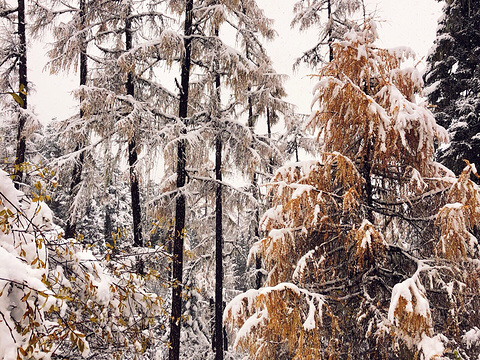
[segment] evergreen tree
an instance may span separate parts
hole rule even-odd
[[[333,43],[334,59],[321,68],[314,99],[318,106],[306,125],[324,139],[320,159],[286,165],[278,170],[271,186],[272,206],[264,215],[262,224],[267,236],[256,244],[251,251],[263,257],[268,273],[266,287],[241,294],[227,305],[224,319],[239,330],[235,342],[237,349],[248,351],[251,358],[304,359],[350,358],[355,359],[404,359],[419,356],[428,359],[438,356],[474,356],[475,350],[462,334],[475,333],[478,316],[474,310],[480,301],[478,286],[473,285],[471,275],[479,256],[478,240],[471,235],[480,218],[480,189],[468,179],[474,168],[468,164],[458,179],[444,167],[433,161],[434,141],[447,142],[447,131],[437,124],[428,108],[415,103],[415,95],[420,93],[423,83],[416,69],[400,69],[400,63],[412,53],[405,49],[389,50],[380,49],[373,43],[377,37],[373,21],[362,32],[347,32],[343,41]],[[460,299],[469,298],[468,305]]]
[[[443,10],[443,15],[440,20],[435,43],[427,59],[428,65],[425,76],[427,87],[425,92],[429,101],[434,107],[433,111],[435,115],[437,122],[448,129],[451,140],[449,145],[441,147],[438,151],[439,160],[458,174],[462,171],[464,165],[463,158],[475,164],[480,164],[480,24],[480,5],[479,1],[463,0],[446,1]]]

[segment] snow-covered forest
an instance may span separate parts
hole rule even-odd
[[[480,360],[480,177],[475,166],[480,164],[480,2],[472,0],[439,0],[444,6],[424,71],[417,70],[415,53],[408,47],[384,48],[379,44],[379,19],[363,0],[297,0],[291,10],[291,27],[316,34],[291,67],[308,66],[315,85],[301,95],[311,100],[311,113],[303,114],[287,99],[286,76],[276,70],[267,44],[277,36],[275,25],[256,0],[0,0],[0,155],[3,161],[0,170],[0,359],[44,359],[280,359],[459,359]],[[35,60],[30,46],[41,38],[51,39],[45,53],[48,72],[74,78],[77,86],[72,96],[77,105],[72,117],[60,112],[51,122],[40,121],[30,102],[35,84],[29,76],[29,64]]]

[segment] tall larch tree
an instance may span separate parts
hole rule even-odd
[[[188,83],[183,84],[186,78],[184,63],[181,64],[182,74],[178,84],[181,100],[185,93],[185,86],[189,87],[184,111],[177,121],[177,133],[182,144],[182,153],[185,159],[179,163],[180,155],[177,150],[177,163],[168,170],[175,170],[175,176],[166,175],[163,203],[172,203],[170,194],[174,194],[177,205],[175,223],[179,221],[178,209],[185,207],[185,219],[182,226],[175,230],[173,241],[173,287],[183,287],[178,290],[178,301],[174,290],[172,301],[172,309],[178,304],[181,310],[181,291],[190,297],[185,311],[199,314],[203,294],[211,294],[216,287],[216,300],[207,297],[202,304],[211,304],[211,309],[206,308],[199,317],[203,321],[208,312],[213,330],[216,316],[217,329],[224,329],[221,322],[225,289],[222,272],[225,256],[221,243],[228,240],[227,254],[232,252],[235,231],[229,231],[235,227],[231,217],[235,204],[244,204],[252,199],[248,193],[229,184],[224,175],[235,169],[245,174],[251,174],[262,158],[269,158],[273,155],[262,156],[260,152],[269,152],[269,143],[255,136],[236,114],[243,112],[247,99],[247,89],[250,85],[260,88],[261,79],[266,80],[268,75],[260,73],[258,64],[264,64],[266,55],[259,38],[264,37],[270,38],[274,33],[268,20],[254,1],[222,1],[204,2],[200,1],[192,3],[192,32],[186,36],[188,43],[184,44],[182,60],[190,58],[189,68],[192,75],[188,79]],[[216,330],[209,333],[208,326],[193,318],[192,321],[183,321],[185,331],[197,340],[202,348],[186,348],[175,350],[174,340],[177,323],[172,324],[171,336],[172,352],[179,351],[180,356],[200,356],[211,351],[212,344],[217,347],[223,347],[223,330]],[[181,278],[175,275],[181,272],[175,268],[181,266],[179,259],[185,248],[180,242],[186,240],[175,238],[181,235],[186,237],[188,249],[201,258],[183,262],[185,268]],[[189,290],[196,282],[199,268],[213,276],[204,276],[208,279],[202,282],[202,294],[196,294]],[[243,51],[245,43],[255,51],[248,59]],[[224,28],[229,33],[236,34],[236,39],[222,36]],[[172,319],[177,319],[186,313],[180,310]],[[216,350],[216,356],[223,357],[222,348]],[[216,265],[213,257],[209,256],[216,247]],[[211,341],[205,349],[203,337]],[[178,185],[182,168],[184,180]],[[172,143],[179,144],[179,139],[174,139]],[[187,53],[187,45],[191,47],[191,52]],[[180,7],[184,14],[185,8]],[[192,332],[196,328],[201,330]]]
[[[425,76],[427,87],[425,93],[432,106],[437,122],[448,129],[451,140],[450,145],[438,149],[439,160],[458,174],[462,171],[464,165],[463,158],[478,165],[480,161],[480,11],[480,5],[477,1],[465,0],[453,0],[445,3],[437,31],[437,37],[427,59],[428,65]]]
[[[153,169],[157,160],[156,151],[160,148],[161,126],[165,108],[176,104],[175,96],[161,86],[155,71],[170,55],[161,41],[145,47],[144,39],[152,38],[159,39],[165,27],[162,3],[99,3],[92,1],[86,4],[82,1],[78,10],[75,6],[66,7],[56,3],[48,9],[41,4],[37,4],[39,27],[45,22],[50,25],[52,17],[70,15],[68,21],[58,23],[54,28],[56,40],[50,54],[52,60],[50,64],[53,71],[68,70],[76,66],[80,58],[81,85],[77,93],[80,103],[80,115],[64,121],[61,130],[67,139],[76,139],[80,148],[72,149],[73,154],[67,158],[74,161],[73,176],[71,187],[72,204],[66,233],[70,235],[81,205],[103,184],[98,182],[98,176],[106,183],[126,154],[128,166],[131,199],[133,244],[140,247],[144,242],[142,238],[142,214],[140,180],[148,175],[149,169]],[[90,154],[89,158],[91,162],[114,152],[113,161],[102,170],[103,174],[96,173],[92,163],[81,176],[86,151]],[[81,71],[86,69],[85,56],[90,64],[87,82]],[[82,194],[75,189],[82,177]],[[82,56],[88,45],[89,53]],[[146,148],[150,150],[147,154],[141,151]],[[89,141],[96,138],[93,144]]]
[[[89,45],[94,39],[93,35],[99,16],[99,3],[94,1],[80,0],[80,1],[67,4],[63,2],[54,1],[44,2],[33,2],[29,13],[33,20],[32,29],[34,36],[40,37],[53,35],[54,41],[47,54],[50,59],[47,66],[52,74],[57,74],[73,70],[78,76],[78,83],[80,88],[87,85],[88,73],[88,52]],[[86,160],[86,154],[92,129],[85,117],[85,112],[82,106],[83,96],[79,96],[79,112],[72,117],[54,122],[57,132],[57,141],[62,144],[65,153],[69,155],[71,166],[67,169],[63,166],[57,166],[56,169],[60,177],[59,181],[66,188],[67,204],[66,214],[58,214],[65,219],[65,238],[73,238],[77,235],[77,226],[85,205],[81,198],[85,196],[85,192],[89,185],[82,184],[82,177]],[[62,177],[70,180],[63,184]],[[54,159],[49,159],[54,163]]]
[[[357,23],[351,20],[351,15],[361,10],[365,13],[363,0],[316,0],[312,1],[300,0],[294,6],[294,10],[295,16],[291,23],[292,27],[298,27],[300,31],[306,30],[314,26],[319,27],[319,38],[317,43],[311,48],[305,51],[295,62],[294,68],[304,63],[313,68],[327,61],[331,61],[333,57],[333,52],[332,43],[336,40],[342,39],[343,35],[351,29],[358,27]]]
[[[0,61],[2,74],[1,87],[2,96],[9,96],[6,108],[9,115],[16,120],[15,129],[15,153],[13,161],[13,173],[15,177],[15,187],[19,188],[24,179],[27,144],[27,139],[32,129],[32,125],[36,121],[34,117],[28,110],[27,95],[30,89],[27,74],[27,23],[26,16],[27,10],[25,0],[18,0],[15,5],[8,2],[4,2],[0,3],[0,16],[2,24],[2,50],[0,53]]]
[[[224,354],[224,338],[223,317],[224,301],[223,297],[224,287],[224,269],[223,260],[224,256],[223,251],[224,246],[223,223],[223,189],[222,182],[223,178],[222,169],[222,161],[223,135],[221,131],[218,131],[215,137],[215,178],[216,182],[215,197],[215,289],[215,314],[214,321],[215,325],[214,329],[215,339],[213,340],[215,353],[215,360],[223,360]],[[213,114],[216,117],[220,117],[221,93],[221,81],[220,72],[215,73],[215,83],[213,99],[214,99]],[[214,30],[214,35],[219,37],[219,30],[217,26]]]
[[[293,106],[285,101],[286,94],[283,84],[286,79],[286,75],[278,74],[273,67],[272,62],[263,45],[255,35],[256,29],[260,27],[257,22],[263,20],[262,12],[254,1],[240,1],[239,25],[238,29],[241,41],[242,50],[246,58],[255,64],[257,76],[248,80],[246,105],[243,110],[247,117],[247,126],[251,129],[253,140],[251,146],[266,157],[262,156],[263,160],[258,162],[251,176],[250,190],[254,199],[253,208],[245,210],[251,216],[249,236],[251,243],[258,241],[260,237],[259,223],[260,215],[265,209],[265,203],[261,197],[260,184],[270,181],[274,169],[281,161],[283,157],[277,148],[277,144],[272,137],[272,128],[278,121],[281,114],[285,115],[293,112]],[[263,274],[261,258],[251,259],[255,266],[255,284],[259,288],[263,282]],[[263,27],[267,30],[263,35],[268,39],[272,39],[275,34],[272,28],[265,28],[269,23],[265,18]],[[267,129],[266,135],[255,131],[260,126]]]
[[[181,138],[177,142],[176,179],[176,185],[177,191],[175,203],[175,219],[173,240],[172,277],[173,283],[170,328],[170,341],[169,360],[178,360],[180,357],[180,337],[182,318],[182,293],[184,246],[186,217],[186,201],[184,191],[184,187],[186,183],[186,140]],[[181,128],[181,134],[185,133],[184,127],[188,116],[190,77],[190,73],[192,58],[192,36],[194,28],[193,19],[193,0],[185,0],[184,14],[185,18],[184,22],[183,39],[184,52],[182,56],[181,64],[180,93],[179,97],[178,116]]]
[[[323,140],[320,159],[286,165],[278,170],[270,187],[272,206],[263,216],[262,224],[267,236],[255,244],[251,252],[263,257],[268,273],[265,287],[239,295],[227,305],[223,318],[236,330],[235,346],[254,359],[274,358],[281,359],[393,359],[474,356],[479,345],[476,339],[478,318],[475,309],[480,301],[478,278],[479,241],[471,234],[480,219],[480,190],[469,178],[475,168],[468,163],[459,178],[433,159],[436,142],[447,142],[447,131],[435,123],[434,117],[425,105],[415,103],[423,85],[422,79],[416,68],[400,68],[402,61],[413,54],[406,48],[384,50],[373,44],[377,37],[375,23],[369,21],[363,30],[347,32],[343,40],[333,43],[333,60],[320,68],[314,99],[317,107],[305,124]]]
[[[129,173],[130,189],[133,224],[133,231],[134,245],[138,247],[143,246],[142,223],[139,182],[139,177],[137,167],[138,156],[137,139],[138,134],[135,130],[128,140],[128,157]],[[125,25],[125,50],[127,53],[133,50],[133,39],[134,29],[132,23],[132,12],[131,7],[128,7],[126,12]],[[128,70],[125,87],[126,87],[126,95],[135,98],[135,68]]]
[[[16,100],[22,109],[27,109],[27,95],[28,89],[27,66],[27,51],[26,28],[26,13],[25,0],[18,0],[17,10],[18,42],[18,95],[19,99]],[[26,115],[21,113],[20,112],[19,117],[17,135],[17,147],[15,161],[15,174],[16,186],[18,189],[23,178],[23,171],[22,166],[25,161],[26,141],[25,127],[26,123]]]
[[[87,34],[87,0],[80,0],[79,7],[78,18],[79,22],[78,26],[79,34],[79,87],[87,85],[88,68],[87,63]],[[72,204],[78,192],[78,187],[80,186],[85,156],[83,149],[85,145],[85,135],[79,137],[79,141],[75,147],[75,152],[79,152],[78,159],[75,160],[73,167],[69,192],[70,202]],[[65,238],[74,238],[76,235],[76,225],[75,216],[69,216],[65,228]],[[79,113],[80,123],[84,116],[84,112],[81,107],[80,108]],[[80,105],[83,99],[80,97]]]

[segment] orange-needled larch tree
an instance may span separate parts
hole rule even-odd
[[[480,304],[480,266],[478,241],[472,234],[480,219],[480,191],[470,178],[476,174],[475,165],[467,163],[464,172],[458,177],[433,159],[435,143],[448,141],[446,130],[438,125],[427,105],[418,103],[424,82],[416,68],[401,68],[402,62],[413,54],[408,48],[382,49],[375,45],[377,34],[374,22],[368,21],[362,31],[349,31],[342,40],[333,44],[333,60],[320,69],[312,103],[315,109],[305,125],[317,134],[323,145],[320,159],[288,164],[279,169],[269,187],[273,205],[263,216],[262,225],[267,235],[252,248],[250,256],[261,255],[269,274],[263,288],[242,293],[227,305],[223,318],[231,327],[237,349],[248,353],[250,359],[431,359],[452,358],[473,359],[480,352],[480,316],[476,310]]]

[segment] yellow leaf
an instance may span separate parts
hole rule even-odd
[[[25,85],[24,84],[20,84],[19,89],[19,93],[21,93],[25,95],[27,95],[27,93],[25,89]]]
[[[24,102],[22,98],[18,95],[18,94],[11,92],[9,93],[18,104],[22,107],[24,106]]]
[[[25,294],[21,299],[22,302],[25,302],[28,298],[30,294],[30,292],[29,292]]]

